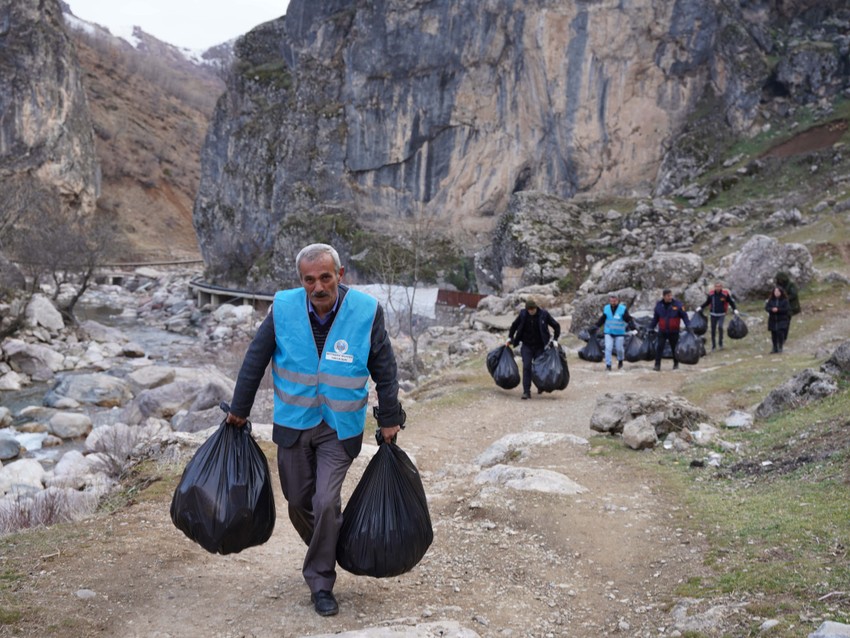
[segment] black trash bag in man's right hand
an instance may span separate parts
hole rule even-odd
[[[409,571],[422,559],[433,539],[433,532],[424,488],[418,471],[406,453],[394,443],[383,443],[370,461],[343,512],[343,521],[336,550],[337,564],[350,573],[378,578],[398,576]]]
[[[173,524],[189,538],[211,553],[227,554],[239,552],[247,548],[265,543],[271,536],[275,522],[275,506],[267,459],[251,434],[250,422],[242,427],[229,426],[223,421],[218,430],[203,443],[188,463],[173,496],[170,511]]]
[[[498,386],[504,389],[512,389],[519,385],[521,379],[519,369],[513,351],[510,346],[503,345],[492,350],[487,354],[486,363],[488,371]]]
[[[594,331],[589,334],[589,338],[585,346],[578,350],[578,355],[580,359],[591,362],[601,362],[604,358],[604,353],[594,330]]]

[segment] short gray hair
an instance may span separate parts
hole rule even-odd
[[[333,258],[336,270],[339,271],[341,264],[340,258],[338,252],[330,245],[322,243],[313,243],[301,249],[295,259],[296,271],[299,277],[301,276],[300,265],[303,261],[311,262],[323,255],[328,254]]]

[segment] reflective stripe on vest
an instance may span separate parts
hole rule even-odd
[[[604,333],[614,335],[624,335],[626,331],[626,324],[622,316],[626,313],[626,308],[624,304],[619,304],[615,312],[612,312],[611,305],[609,304],[605,306],[603,311],[606,317],[606,320],[604,326]]]
[[[362,292],[347,290],[327,337],[321,359],[318,354],[307,307],[306,291],[301,288],[276,293],[273,305],[276,345],[272,368],[275,394],[274,407],[274,424],[302,430],[316,426],[323,421],[336,431],[340,440],[360,435],[364,429],[368,399],[368,371],[367,364],[371,343],[371,332],[378,301]]]

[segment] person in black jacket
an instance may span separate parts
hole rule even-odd
[[[292,524],[308,547],[302,569],[316,613],[324,617],[338,613],[338,604],[332,592],[336,577],[336,548],[342,522],[341,487],[353,460],[360,453],[368,403],[368,376],[374,380],[379,405],[372,410],[384,442],[392,441],[404,424],[406,415],[398,399],[397,366],[381,307],[374,298],[340,284],[344,271],[337,250],[326,244],[312,244],[300,250],[295,263],[301,287],[277,292],[270,312],[257,331],[242,362],[226,422],[238,428],[246,424],[260,383],[270,362],[275,389],[273,439],[278,446],[277,455],[280,482]]]
[[[552,341],[556,346],[561,330],[560,324],[544,309],[539,307],[533,299],[528,299],[523,310],[519,314],[510,327],[507,345],[517,346],[520,342],[522,343],[521,354],[523,363],[522,380],[523,393],[521,399],[531,399],[532,369],[532,360],[543,351]],[[550,325],[554,331],[554,335],[550,340],[549,329]]]
[[[678,369],[679,363],[676,353],[679,338],[680,322],[684,322],[686,328],[690,329],[690,322],[682,302],[674,298],[671,289],[664,289],[662,295],[662,299],[658,301],[655,307],[650,329],[658,329],[654,370],[659,371],[666,342],[670,343],[674,362],[673,369]]]
[[[791,308],[785,290],[778,286],[774,288],[770,298],[765,302],[765,309],[768,313],[768,329],[771,334],[773,348],[770,354],[777,353],[782,353],[791,316]]]
[[[736,305],[729,290],[724,289],[721,282],[714,283],[714,290],[708,294],[706,300],[700,307],[701,311],[709,307],[710,316],[711,338],[712,344],[711,351],[715,350],[717,344],[719,343],[719,348],[723,350],[723,338],[724,334],[723,329],[725,318],[729,307],[731,307],[735,315],[739,314]],[[716,333],[719,334],[719,340],[716,340]]]

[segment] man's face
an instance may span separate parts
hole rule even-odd
[[[719,293],[720,292],[722,292],[722,284],[715,284],[715,291]]]
[[[316,311],[323,316],[332,309],[338,296],[338,287],[344,272],[344,267],[340,267],[339,272],[336,271],[333,257],[328,254],[323,254],[311,261],[302,261],[300,265],[300,281]]]
[[[610,296],[609,299],[609,304],[612,306],[617,306],[619,302],[618,298],[614,296]]]
[[[672,292],[664,294],[663,295],[663,300],[668,303],[672,301],[673,297],[673,296]]]
[[[533,307],[531,308],[527,308],[527,312],[532,315],[535,315],[537,312],[537,307]]]

